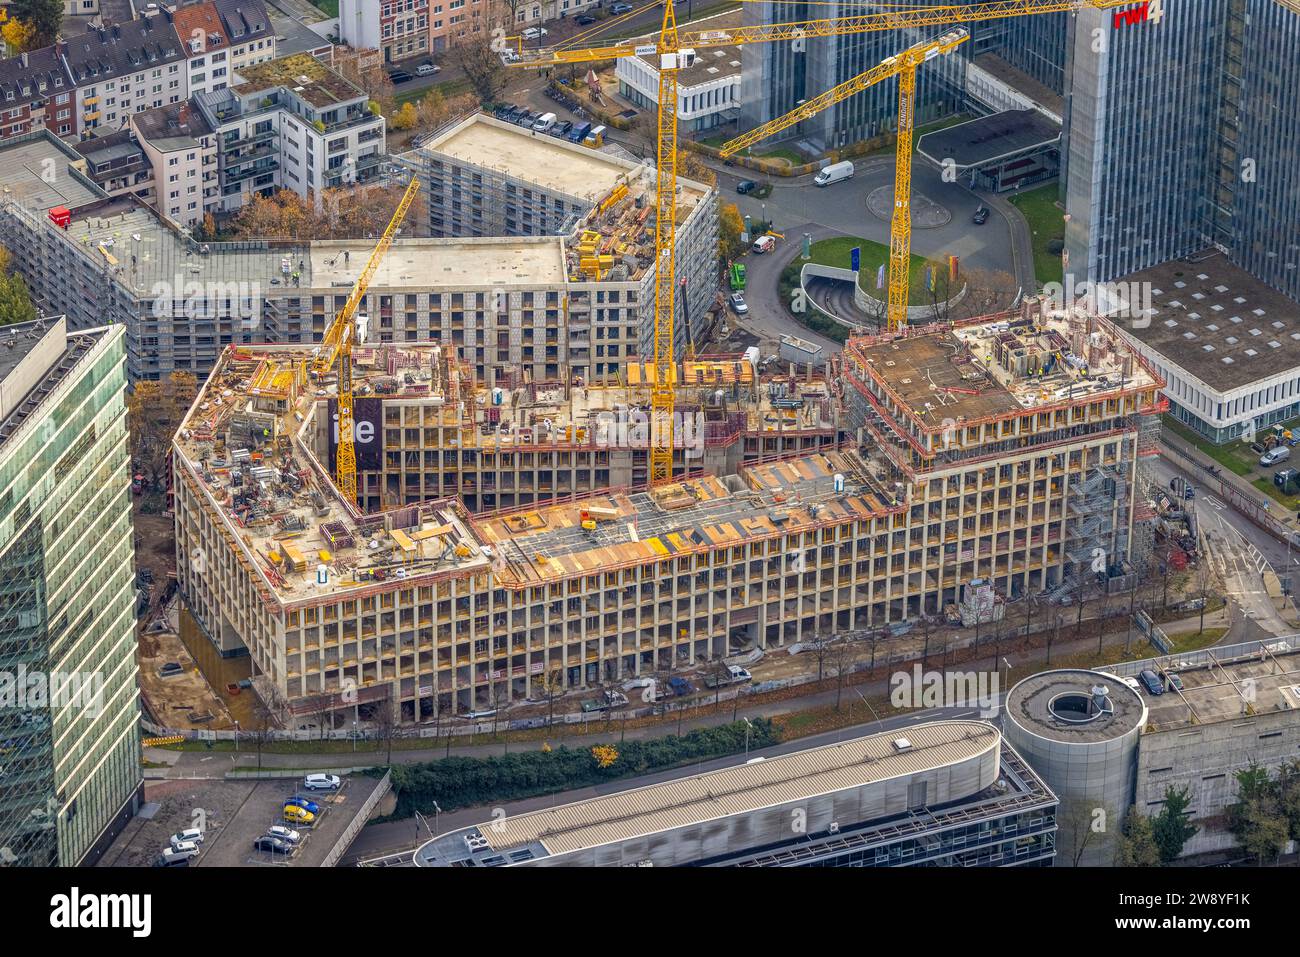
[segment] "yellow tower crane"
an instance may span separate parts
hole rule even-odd
[[[767,137],[790,127],[890,77],[899,77],[898,114],[893,215],[891,222],[888,270],[888,330],[895,331],[903,328],[907,322],[910,281],[911,218],[910,214],[911,170],[917,69],[925,62],[955,50],[970,37],[965,29],[957,28],[936,39],[919,43],[840,85],[812,99],[790,112],[727,142],[721,149],[722,156],[729,156]]]
[[[508,65],[515,67],[545,67],[646,55],[656,56],[659,69],[655,288],[654,349],[650,370],[654,418],[651,481],[657,483],[671,479],[673,436],[672,419],[675,367],[673,320],[677,132],[676,119],[678,70],[692,64],[697,50],[751,43],[796,40],[989,21],[1012,16],[1111,8],[1129,4],[1133,0],[993,0],[979,4],[907,8],[892,7],[880,12],[807,21],[741,26],[724,30],[678,30],[671,2],[666,3],[661,29],[656,43],[643,45],[624,40],[600,46],[526,50],[521,46]],[[656,6],[652,2],[573,39],[569,43],[586,42],[590,33]]]
[[[372,252],[343,307],[334,318],[312,360],[311,374],[317,378],[329,373],[338,364],[337,404],[338,434],[336,465],[337,484],[345,499],[355,505],[357,501],[357,487],[351,362],[353,341],[355,337],[354,316],[384,255],[389,248],[419,189],[419,180],[413,174],[404,194],[379,241]]]

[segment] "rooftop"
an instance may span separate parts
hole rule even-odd
[[[908,748],[897,748],[898,732],[886,732],[769,758],[763,761],[681,778],[557,807],[500,818],[489,824],[440,835],[416,851],[416,862],[422,866],[491,866],[568,853],[750,813],[925,772],[973,759],[1001,747],[1001,734],[986,722],[953,720],[924,723],[907,728]],[[467,839],[478,837],[472,850]]]
[[[3,180],[0,184],[0,202],[11,201],[42,214],[57,205],[71,209],[103,199],[104,193],[81,176],[70,171],[70,164],[81,158],[76,152],[46,131],[0,142],[0,167],[3,171]],[[55,176],[47,175],[52,168]]]
[[[520,284],[563,285],[566,279],[563,252],[558,238],[491,237],[479,239],[410,239],[395,243],[381,261],[372,281],[376,288],[400,289],[406,287],[425,288],[445,283],[466,289]],[[373,250],[373,241],[344,241],[317,241],[311,245],[309,278],[312,284],[319,287],[353,284]]]
[[[1300,710],[1300,638],[1294,636],[1213,648],[1122,664],[1109,669],[1117,673],[1133,675],[1147,667],[1163,677],[1167,673],[1176,673],[1184,686],[1182,690],[1167,690],[1160,696],[1143,695],[1150,713],[1148,732],[1155,732],[1238,719],[1247,715]]]
[[[241,82],[232,88],[234,93],[244,96],[276,88],[286,88],[316,109],[327,109],[338,104],[351,102],[365,97],[364,91],[307,53],[297,53],[241,68],[237,72]]]
[[[520,180],[534,183],[542,188],[593,203],[607,195],[632,172],[638,169],[637,165],[582,146],[567,143],[546,134],[536,134],[480,113],[476,113],[428,143],[424,149],[478,166],[493,169]]]
[[[226,49],[230,44],[225,32],[219,12],[215,3],[208,1],[178,6],[173,13],[173,22],[177,33],[181,40],[187,47],[187,54],[191,52],[196,53]]]
[[[272,33],[267,7],[261,0],[214,0],[227,36],[232,44],[238,45],[262,37],[270,37]]]
[[[60,58],[52,46],[5,59],[0,59],[0,103],[6,110],[52,96],[72,88],[71,82]]]
[[[823,523],[884,515],[895,509],[890,494],[875,482],[859,459],[850,453],[833,452],[744,468],[739,476],[704,476],[638,493],[614,490],[570,503],[517,511],[503,516],[477,519],[474,524],[483,541],[492,546],[498,559],[497,580],[522,586],[587,574],[784,535]],[[600,513],[595,530],[582,529],[583,511]],[[835,491],[836,475],[845,477],[844,491]]]
[[[917,152],[938,165],[950,158],[960,170],[981,166],[1034,149],[1060,143],[1061,127],[1038,111],[1030,110],[1008,111],[979,118],[924,134],[918,139]]]
[[[81,33],[71,33],[66,36],[67,46],[65,56],[77,85],[88,85],[184,59],[185,55],[173,26],[166,16],[155,14],[98,28],[92,27]]]
[[[211,135],[213,131],[201,111],[193,107],[189,100],[174,103],[136,113],[131,118],[131,123],[138,136],[162,152],[195,148],[201,145],[201,139]]]
[[[1062,669],[1035,674],[1017,683],[1007,694],[1005,704],[1006,717],[1024,729],[1040,737],[1061,742],[1100,742],[1121,736],[1146,724],[1148,715],[1146,698],[1109,673],[1083,669]],[[1093,689],[1106,688],[1104,703],[1098,706],[1094,699]]]
[[[101,337],[110,333],[108,327],[68,335],[65,318],[61,316],[6,326],[0,330],[0,405],[0,449],[45,401],[59,383],[93,347]]]
[[[1080,309],[1054,310],[1049,308],[1028,318],[976,319],[932,332],[921,326],[911,335],[851,341],[850,346],[925,429],[939,429],[946,420],[973,420],[1014,415],[1034,408],[1160,384],[1110,323]]]
[[[301,372],[317,348],[257,346],[225,351],[175,441],[248,554],[268,578],[267,600],[308,601],[376,581],[484,567],[490,559],[497,581],[508,587],[764,537],[834,519],[883,514],[891,505],[855,456],[838,452],[752,467],[741,476],[704,476],[644,493],[616,490],[564,505],[472,518],[453,502],[430,503],[421,514],[409,507],[364,517],[344,504],[333,482],[327,406],[336,389],[332,374],[311,382]],[[488,391],[438,345],[354,348],[354,388],[359,402],[402,401],[417,408],[426,431],[447,433],[426,446],[545,451],[583,446],[621,447],[629,438],[612,433],[612,409],[649,406],[648,386],[523,386],[508,395],[491,429],[476,422],[475,412],[493,403]],[[677,389],[683,409],[705,404],[703,441],[731,441],[743,431],[831,430],[830,394],[823,380],[758,383],[740,356],[694,361],[720,373],[743,364],[750,376],[702,375]],[[316,557],[289,570],[269,556],[285,556],[284,542]],[[356,414],[383,434],[388,415],[378,403]],[[426,543],[416,532],[445,525],[456,535]],[[596,529],[581,528],[584,508],[601,515]],[[330,566],[329,584],[316,585],[316,565]],[[358,448],[360,472],[375,471],[383,460],[368,464]],[[285,437],[274,454],[264,436]],[[836,475],[844,476],[843,490],[836,491]],[[434,546],[453,542],[450,553]]]
[[[1063,97],[1045,85],[1019,69],[995,53],[987,52],[976,56],[973,61],[984,70],[1059,116],[1063,115],[1064,107]]]
[[[1186,260],[1174,261],[1126,276],[1119,282],[1149,287],[1154,315],[1144,329],[1127,322],[1124,332],[1156,352],[1216,393],[1225,393],[1300,367],[1300,305],[1230,263],[1223,255],[1210,250]]]

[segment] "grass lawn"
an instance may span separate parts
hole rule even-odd
[[[779,147],[763,152],[751,152],[747,154],[756,158],[774,160],[784,160],[794,166],[803,165],[809,161],[798,152],[792,149],[784,147]]]
[[[1216,445],[1176,420],[1172,415],[1166,414],[1163,418],[1163,427],[1188,444],[1193,446],[1239,476],[1249,476],[1257,467],[1258,456],[1252,452],[1248,444],[1237,441],[1233,441],[1224,445]]]
[[[1206,628],[1203,632],[1193,631],[1169,636],[1171,643],[1171,654],[1185,653],[1202,649],[1211,646],[1222,639],[1227,633],[1229,629],[1225,627]]]
[[[877,272],[881,264],[887,264],[889,253],[888,246],[863,239],[850,237],[838,237],[813,243],[811,249],[811,261],[825,265],[848,269],[851,264],[851,248],[861,247],[859,282],[862,288],[874,297],[881,298],[885,291],[875,289]],[[930,303],[929,292],[924,288],[925,258],[914,254],[911,258],[911,291],[908,302],[912,305],[924,305]],[[802,265],[802,259],[797,259],[795,265]]]
[[[416,103],[432,90],[438,90],[446,99],[470,91],[472,86],[469,80],[463,78],[435,84],[429,87],[398,93],[394,97],[395,107],[400,108],[406,101]]]
[[[1059,191],[1057,184],[1050,183],[1009,198],[1010,202],[1017,207],[1027,220],[1032,233],[1035,275],[1040,284],[1063,282],[1063,266],[1060,254],[1053,254],[1047,250],[1052,240],[1062,240],[1064,236],[1063,210],[1056,204]]]
[[[312,4],[322,11],[328,18],[339,17],[339,0],[311,0]]]

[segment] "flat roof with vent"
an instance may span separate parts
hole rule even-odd
[[[1197,379],[1214,392],[1222,394],[1300,367],[1300,305],[1236,266],[1216,251],[1209,250],[1184,260],[1176,260],[1122,277],[1120,283],[1149,288],[1154,315],[1149,324],[1139,329],[1130,321],[1121,325],[1124,332]]]
[[[1001,735],[991,724],[970,720],[924,722],[909,730],[908,748],[898,749],[896,732],[884,732],[715,771],[685,777],[549,809],[495,819],[490,823],[441,835],[415,852],[418,865],[430,866],[499,866],[628,840],[856,788],[896,778],[905,778],[976,758],[1001,746]]]

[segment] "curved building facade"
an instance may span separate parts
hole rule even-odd
[[[1058,817],[1057,861],[1068,866],[1106,866],[1113,862],[1123,820],[1134,799],[1138,745],[1149,715],[1143,696],[1111,674],[1083,669],[1066,669],[1040,673],[1024,679],[1009,691],[1003,715],[1003,732],[1007,740],[1056,793],[1061,802]]]

